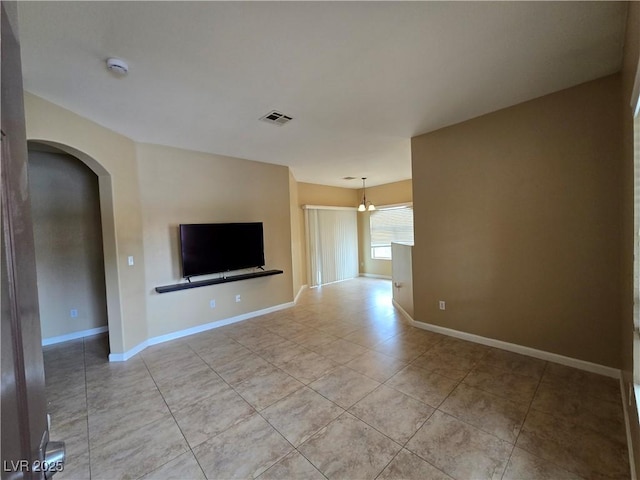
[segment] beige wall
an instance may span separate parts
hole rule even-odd
[[[79,332],[107,325],[106,299],[98,182],[97,176],[83,163],[69,155],[37,150],[38,146],[29,145],[29,182],[34,236],[41,329],[43,339]],[[77,317],[72,318],[69,312],[73,309],[77,310]]]
[[[290,229],[289,171],[287,167],[146,144],[137,144],[137,152],[144,236],[145,266],[145,295],[149,325],[149,336],[153,337],[293,301],[292,280],[292,243]],[[161,294],[155,292],[154,287],[181,282],[180,257],[178,227],[179,223],[215,223],[221,222],[263,222],[266,269],[281,269],[285,274]],[[239,304],[235,302],[235,295],[240,293],[242,300]],[[212,310],[209,303],[214,298],[217,306]]]
[[[367,274],[391,277],[392,273],[392,262],[388,260],[371,259],[371,246],[369,222],[371,213],[367,212],[359,212],[358,217],[359,255],[359,266],[361,274]],[[413,197],[412,192],[412,180],[405,180],[403,181],[390,183],[372,187],[367,187],[366,191],[367,195],[367,199],[377,206],[391,205],[412,202]],[[358,203],[362,200],[363,192],[361,188],[358,192]]]
[[[144,276],[144,258],[139,193],[134,142],[127,138],[107,129],[72,112],[29,93],[25,93],[25,107],[27,139],[52,144],[85,162],[98,176],[100,194],[104,249],[110,348],[115,353],[125,352],[147,339],[147,331]],[[133,267],[127,267],[127,258],[130,254],[137,261]]]
[[[618,368],[620,364],[619,294],[620,274],[620,214],[621,164],[620,75],[613,75],[412,139],[412,163],[414,191],[415,243],[413,254],[414,294],[416,320]],[[447,311],[438,311],[438,300],[447,301]]]
[[[623,389],[624,401],[628,405],[629,385],[633,383],[633,305],[634,301],[633,282],[634,236],[634,159],[633,136],[633,121],[630,103],[632,92],[638,66],[638,60],[640,53],[640,4],[636,2],[629,2],[622,79],[622,100],[623,166],[624,182],[622,192],[622,209],[623,227],[621,241],[621,259],[622,271],[621,283],[622,305],[621,330],[622,372],[625,385]],[[640,425],[636,408],[630,408],[629,412],[633,447],[635,452],[640,452]],[[635,458],[636,477],[640,478],[640,454],[636,453]],[[633,405],[640,402],[640,398],[634,398],[631,403]]]
[[[292,253],[290,181],[288,168],[284,167],[151,145],[139,144],[34,95],[25,94],[27,138],[56,147],[80,159],[97,174],[99,183],[110,345],[111,353],[125,353],[152,337],[290,302],[293,298],[293,278]],[[154,287],[178,282],[180,278],[177,227],[178,223],[263,221],[265,229],[265,254],[268,268],[285,270],[281,275],[163,294],[156,294]],[[127,266],[127,256],[134,256],[134,266]],[[216,309],[209,308],[210,299],[216,299]],[[242,302],[235,303],[235,294],[241,294]]]
[[[289,189],[290,211],[291,233],[292,272],[293,292],[294,298],[298,293],[302,286],[306,284],[306,280],[304,266],[304,252],[303,248],[304,234],[303,225],[301,225],[302,219],[300,213],[300,208],[297,183],[293,173],[289,170]]]
[[[307,273],[308,269],[307,264],[307,244],[305,228],[304,213],[301,207],[305,205],[337,206],[342,207],[357,207],[358,203],[358,191],[353,189],[329,186],[301,182],[297,184],[298,188],[298,210],[299,228],[301,243],[301,254],[302,258],[301,267],[301,278],[303,284],[308,284]]]

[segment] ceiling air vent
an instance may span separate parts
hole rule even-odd
[[[357,177],[347,176],[342,178],[344,179],[342,180],[355,180],[356,178]]]
[[[277,125],[277,126],[281,126],[287,123],[293,119],[293,118],[275,110],[274,110],[269,113],[261,118],[259,119],[266,122]]]

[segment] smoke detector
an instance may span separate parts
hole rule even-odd
[[[116,58],[107,58],[106,63],[107,69],[118,76],[123,76],[127,75],[128,71],[128,66],[126,62],[120,59]]]
[[[282,126],[292,120],[294,118],[275,110],[260,118],[260,120],[279,126]]]

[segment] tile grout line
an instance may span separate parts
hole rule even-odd
[[[257,414],[286,441],[291,445],[292,449],[283,456],[278,459],[260,474],[261,475],[278,463],[284,458],[289,455],[294,451],[298,452],[326,478],[326,476],[308,459],[273,425],[262,415],[262,412],[279,401],[284,399],[305,388],[310,388],[310,387],[281,369],[266,359],[259,355],[254,350],[248,349],[250,350],[275,368],[289,376],[302,384],[302,386],[260,410],[257,409],[252,405],[230,384],[207,363],[200,355],[197,351],[195,351],[187,342],[187,345],[210,369],[220,377],[222,381],[238,395],[254,410],[254,414]],[[212,438],[214,438],[233,427],[233,425],[211,437],[198,445],[200,445]],[[312,435],[308,438],[312,437],[336,419],[333,419],[324,426],[319,429]],[[246,348],[249,348],[241,344],[231,337],[230,338]],[[200,466],[200,464],[194,452],[194,456]],[[308,439],[303,442],[304,444]]]
[[[199,468],[204,472],[193,451],[174,415],[162,393],[145,360],[143,356],[140,356],[143,363],[157,390],[166,406],[173,420],[181,434],[189,450],[198,464]],[[144,473],[136,478],[140,479],[146,475],[153,472],[166,465],[177,458],[183,454],[188,452],[183,452],[179,454],[163,463],[152,470]],[[149,423],[150,424],[162,419],[159,419]]]
[[[502,479],[506,473],[508,467],[516,447],[519,438],[524,428],[524,425],[527,419],[532,408],[532,406],[541,383],[548,366],[549,362],[545,361],[544,368],[537,383],[536,388],[533,394],[529,403],[529,406],[523,420],[519,431],[513,444],[513,447],[510,454],[506,465],[501,478]]]

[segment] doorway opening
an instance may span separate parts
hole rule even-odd
[[[98,335],[105,360],[110,353],[110,337],[120,331],[119,299],[117,273],[114,268],[115,234],[110,216],[113,212],[110,174],[91,158],[69,147],[46,141],[30,140],[28,144],[29,185],[32,209],[38,290],[43,346]]]

